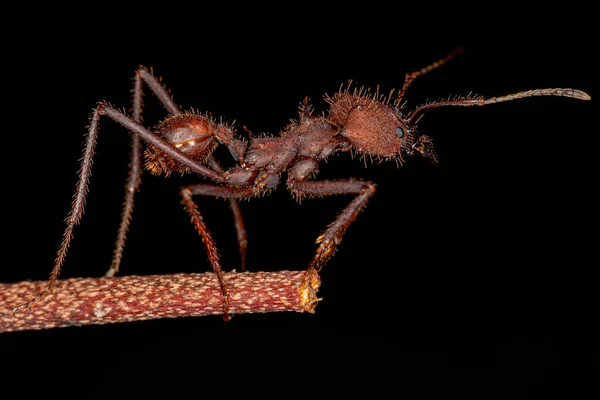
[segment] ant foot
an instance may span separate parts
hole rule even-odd
[[[106,273],[105,272],[105,277],[114,277],[114,276],[117,272],[117,270],[115,268],[111,267],[111,269],[110,267]]]
[[[223,296],[223,319],[226,323],[228,321],[232,318],[231,317],[229,313],[229,292],[227,288],[226,283],[223,282],[221,285],[221,292]]]

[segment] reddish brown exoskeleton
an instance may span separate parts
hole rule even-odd
[[[123,212],[112,263],[106,275],[111,276],[118,272],[135,195],[141,175],[142,141],[146,143],[146,167],[155,175],[168,175],[172,172],[196,173],[214,182],[186,186],[181,189],[182,202],[204,242],[212,268],[219,280],[223,294],[224,318],[228,318],[229,295],[216,246],[193,199],[197,195],[228,198],[233,212],[240,250],[241,269],[245,271],[246,233],[237,200],[266,195],[281,184],[285,172],[287,189],[297,198],[346,194],[356,194],[354,198],[317,239],[317,250],[305,274],[307,281],[332,257],[346,230],[375,192],[375,183],[354,179],[312,181],[320,163],[336,152],[349,151],[368,157],[395,161],[401,165],[407,157],[417,154],[437,164],[437,156],[430,138],[417,132],[417,117],[426,110],[443,106],[480,106],[534,96],[559,96],[585,100],[591,99],[586,93],[573,89],[537,89],[487,99],[477,96],[460,97],[423,104],[410,112],[402,108],[405,93],[414,79],[444,64],[461,51],[456,50],[445,58],[418,71],[406,75],[403,87],[396,93],[386,97],[348,86],[325,100],[329,103],[329,113],[324,116],[315,116],[306,100],[301,107],[299,118],[285,128],[280,136],[253,138],[247,141],[237,137],[231,125],[216,121],[208,115],[182,112],[162,85],[147,68],[140,68],[136,73],[131,117],[104,102],[99,103],[92,116],[74,202],[67,220],[67,227],[46,290],[28,303],[13,309],[29,308],[53,291],[70,244],[74,227],[80,220],[83,210],[98,131],[98,121],[103,115],[119,123],[132,133],[132,158]],[[152,132],[141,125],[142,93],[143,82],[147,85],[171,115]],[[225,171],[212,155],[218,145],[225,145],[237,164]],[[315,302],[314,293],[306,293]]]

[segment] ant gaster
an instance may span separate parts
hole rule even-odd
[[[98,130],[99,118],[103,115],[119,123],[131,132],[132,147],[130,168],[123,211],[111,267],[105,275],[110,277],[118,272],[133,205],[133,198],[140,181],[142,152],[141,139],[148,144],[145,151],[146,167],[155,175],[168,175],[172,172],[196,173],[214,182],[184,186],[181,190],[182,202],[205,245],[212,268],[219,281],[223,295],[224,318],[228,319],[229,294],[216,245],[193,199],[197,195],[228,198],[234,217],[241,257],[241,269],[245,271],[246,235],[238,200],[266,195],[280,185],[283,173],[287,172],[287,188],[296,198],[349,194],[356,196],[316,240],[318,248],[306,271],[303,293],[305,303],[310,305],[318,300],[308,283],[333,255],[345,232],[376,190],[374,183],[355,179],[331,180],[309,180],[317,171],[319,164],[338,151],[350,151],[361,156],[395,161],[401,165],[408,156],[417,154],[435,163],[439,161],[429,136],[418,134],[417,117],[425,110],[442,106],[479,106],[533,96],[559,96],[585,100],[591,99],[586,93],[573,89],[537,89],[487,99],[477,96],[459,97],[427,103],[409,112],[404,111],[402,102],[405,93],[414,79],[444,64],[463,50],[457,49],[446,57],[418,71],[406,74],[404,85],[396,95],[382,96],[348,86],[325,100],[329,103],[328,115],[314,116],[306,100],[300,109],[299,118],[284,129],[280,136],[252,138],[247,142],[237,137],[232,126],[222,121],[218,122],[208,115],[182,112],[161,83],[148,69],[141,67],[135,74],[132,117],[101,101],[93,112],[74,201],[67,220],[67,225],[46,290],[27,303],[16,307],[13,311],[30,307],[53,291],[71,241],[74,226],[78,224],[83,213]],[[143,82],[147,85],[171,115],[151,131],[141,124]],[[227,146],[236,164],[225,171],[212,155],[218,145]]]

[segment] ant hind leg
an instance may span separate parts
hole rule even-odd
[[[131,133],[131,156],[128,178],[125,187],[125,198],[121,215],[121,219],[111,265],[105,275],[107,277],[111,277],[119,272],[122,256],[134,206],[134,198],[135,194],[138,190],[141,180],[142,167],[141,162],[141,154],[142,148],[141,141],[138,135]],[[178,106],[174,103],[168,91],[154,75],[149,70],[144,67],[140,67],[136,72],[134,83],[132,105],[132,119],[138,123],[142,123],[143,91],[144,82],[151,90],[159,101],[171,115],[181,114]]]

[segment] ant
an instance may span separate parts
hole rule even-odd
[[[146,143],[144,154],[146,167],[152,174],[168,176],[172,172],[195,173],[214,182],[181,187],[182,203],[204,243],[212,269],[217,276],[223,296],[224,319],[228,320],[229,294],[216,245],[194,201],[193,196],[212,196],[228,199],[234,218],[241,259],[241,270],[245,272],[246,233],[238,201],[267,195],[281,184],[283,172],[287,173],[286,187],[296,199],[353,193],[354,198],[316,240],[317,250],[306,271],[303,294],[311,305],[318,300],[308,283],[334,254],[346,230],[377,190],[373,182],[354,179],[330,180],[310,180],[318,171],[319,164],[336,152],[346,151],[381,160],[392,160],[401,166],[411,155],[419,155],[434,163],[439,162],[430,137],[417,133],[418,118],[424,111],[443,106],[481,106],[535,96],[560,96],[590,101],[590,96],[580,90],[561,88],[536,89],[490,98],[470,95],[425,103],[408,112],[404,111],[404,94],[415,79],[441,66],[463,51],[457,48],[446,57],[420,70],[406,74],[403,86],[394,96],[394,90],[387,96],[352,87],[351,83],[330,97],[324,96],[330,110],[327,115],[315,116],[307,98],[300,107],[298,119],[286,126],[279,136],[238,138],[232,125],[205,114],[181,111],[167,90],[148,68],[140,67],[135,73],[132,116],[127,115],[105,102],[99,102],[92,115],[74,200],[66,221],[67,225],[46,289],[29,302],[14,308],[13,312],[23,308],[30,308],[53,291],[72,239],[74,227],[78,224],[83,213],[98,132],[100,116],[105,116],[131,131],[131,160],[122,215],[111,266],[105,276],[111,277],[118,272],[142,167],[142,141]],[[145,83],[170,114],[151,131],[141,124],[143,88]],[[225,171],[212,154],[219,145],[225,146],[237,164]]]

